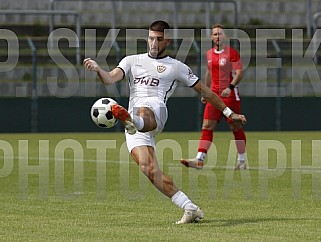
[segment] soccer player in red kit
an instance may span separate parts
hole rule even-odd
[[[212,34],[211,36],[214,46],[213,48],[207,51],[207,71],[205,77],[205,81],[207,86],[211,87],[212,91],[219,95],[226,105],[232,109],[235,113],[241,113],[241,107],[240,98],[237,85],[239,84],[243,76],[243,67],[241,62],[239,53],[230,46],[225,43],[226,39],[227,39],[222,25],[218,24],[212,26]],[[208,104],[202,96],[201,101],[206,104],[203,116],[202,132],[196,157],[192,159],[182,159],[181,163],[188,167],[197,168],[199,169],[203,167],[204,161],[207,153],[213,141],[213,132],[222,118],[225,118],[224,114],[209,103]],[[226,118],[230,128],[233,133],[236,143],[238,154],[236,169],[246,169],[246,150],[245,152],[246,137],[241,124],[232,121]]]

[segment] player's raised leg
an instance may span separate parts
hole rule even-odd
[[[116,104],[111,107],[111,111],[112,111],[114,117],[119,120],[124,124],[125,128],[129,134],[135,134],[137,130],[130,115],[126,109],[120,105],[118,104]]]

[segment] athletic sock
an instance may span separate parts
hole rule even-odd
[[[192,202],[182,191],[178,191],[177,193],[173,195],[171,199],[175,205],[176,204],[179,207],[185,210],[190,210],[195,211],[197,208],[197,206],[193,203]]]
[[[244,162],[246,159],[246,153],[240,154],[239,152],[238,155],[238,161]]]
[[[206,156],[206,153],[202,152],[198,152],[196,156],[196,158],[200,161],[204,161]]]
[[[207,152],[210,147],[212,143],[213,137],[213,131],[211,130],[202,129],[202,131],[199,144],[198,151],[198,152],[207,153]]]
[[[134,115],[133,118],[133,122],[135,126],[137,129],[138,130],[142,130],[144,127],[144,119],[140,116]]]
[[[244,154],[246,151],[246,137],[243,129],[241,129],[243,128],[239,129],[233,132],[235,141],[236,143],[237,150],[239,154]]]

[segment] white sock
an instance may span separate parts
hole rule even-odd
[[[198,152],[196,158],[201,161],[204,161],[206,156],[206,153],[200,152]]]
[[[246,153],[242,153],[244,154],[238,154],[238,161],[245,161],[246,159]]]
[[[177,193],[173,195],[171,199],[175,205],[176,204],[179,207],[185,210],[196,210],[197,208],[197,206],[193,203],[192,202],[182,191],[178,191]]]
[[[144,127],[144,121],[142,117],[140,116],[134,115],[133,118],[133,122],[135,126],[137,129],[138,130],[142,130]]]

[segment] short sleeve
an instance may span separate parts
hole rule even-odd
[[[119,63],[117,67],[121,69],[124,73],[124,76],[127,76],[131,68],[131,64],[132,60],[130,59],[133,59],[129,56],[125,57],[119,62]]]
[[[181,62],[178,62],[177,71],[177,79],[186,85],[190,87],[192,87],[197,83],[199,79],[193,72],[190,67],[189,67],[185,64]]]
[[[233,66],[233,70],[242,70],[243,68],[243,67],[239,53],[235,50],[233,48],[233,52],[231,54],[231,61]]]

